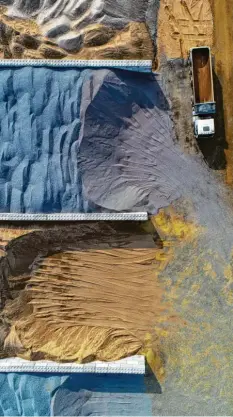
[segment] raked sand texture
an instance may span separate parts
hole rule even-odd
[[[66,70],[62,71],[43,68],[24,67],[16,69],[5,68],[1,70],[0,92],[1,100],[1,128],[0,132],[1,164],[0,204],[2,212],[81,212],[91,211],[91,206],[84,197],[82,191],[82,183],[77,163],[78,145],[78,137],[81,124],[80,115],[81,96],[83,81],[91,75],[91,71]]]

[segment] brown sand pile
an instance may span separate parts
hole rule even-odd
[[[11,27],[16,31],[18,31],[23,34],[29,34],[33,36],[40,35],[41,31],[39,26],[36,22],[35,20],[29,19],[23,19],[19,18],[15,19],[8,16],[6,15],[7,9],[8,8],[0,6],[0,18],[3,23],[10,26]]]
[[[158,47],[159,55],[164,54],[169,58],[173,58],[186,57],[189,50],[192,47],[204,45],[212,46],[213,42],[213,19],[209,0],[161,0],[160,5],[158,35]]]
[[[156,329],[160,328],[161,316],[167,318],[167,306],[162,303],[162,289],[157,282],[157,275],[161,262],[161,251],[150,233],[144,231],[135,224],[131,226],[99,223],[92,223],[73,226],[45,228],[30,232],[30,229],[22,230],[21,236],[17,229],[9,229],[8,233],[2,228],[2,246],[9,241],[11,232],[13,239],[6,247],[6,256],[1,259],[1,289],[2,307],[0,332],[1,356],[17,355],[31,359],[49,358],[61,361],[68,360],[83,362],[95,359],[104,360],[115,360],[142,351],[146,352],[148,348],[148,334],[155,351],[158,345],[158,334]]]
[[[135,22],[131,22],[122,30],[115,33],[107,43],[103,42],[108,33],[112,34],[113,32],[109,32],[108,28],[101,25],[94,25],[97,27],[92,29],[90,27],[86,30],[84,38],[84,48],[75,56],[79,59],[93,59],[93,57],[99,59],[153,59],[154,54],[152,41],[148,29],[144,23]],[[93,46],[93,44],[97,43],[101,42],[101,45]],[[101,37],[104,40],[100,42]]]
[[[28,358],[40,357],[61,360],[75,360],[81,362],[93,359],[106,360],[114,360],[136,353],[143,347],[147,332],[152,333],[157,318],[163,310],[161,303],[161,290],[156,282],[155,249],[114,249],[107,250],[76,252],[67,252],[46,258],[34,272],[29,280],[26,288],[16,301],[7,305],[6,312],[15,310],[11,324],[11,330],[5,342],[5,346],[11,349],[18,350],[18,346],[22,345],[22,356]],[[10,286],[14,282],[14,278],[10,278]]]
[[[63,49],[58,47],[55,41],[52,41],[42,36],[31,24],[29,20],[25,20],[25,27],[21,28],[22,24],[17,19],[16,23],[10,19],[3,18],[0,24],[0,58],[5,58],[10,59],[14,58],[21,59],[153,59],[153,45],[147,28],[144,23],[135,22],[129,23],[122,31],[116,31],[100,24],[89,25],[82,33],[82,46],[78,52],[70,53]]]

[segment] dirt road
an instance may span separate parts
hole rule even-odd
[[[205,45],[212,46],[213,34],[212,14],[210,6],[209,0],[199,0],[195,1],[189,0],[161,0],[160,3],[158,33],[158,50],[160,54],[165,54],[169,58],[187,57],[188,50],[192,47]]]
[[[233,184],[233,96],[232,92],[233,78],[233,24],[232,26],[233,18],[233,0],[213,0],[212,4],[214,16],[214,32],[215,42],[214,40],[215,48],[214,46],[216,72],[219,78],[222,88],[224,107],[225,130],[228,147],[226,151],[227,163],[227,172],[226,179],[228,184]]]

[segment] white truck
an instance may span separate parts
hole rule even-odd
[[[214,137],[215,132],[215,125],[214,116],[216,113],[216,104],[214,98],[213,75],[211,52],[209,47],[197,47],[190,49],[189,57],[191,81],[193,91],[192,103],[193,109],[193,117],[194,133],[196,138]]]

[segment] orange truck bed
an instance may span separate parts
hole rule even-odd
[[[191,50],[192,58],[193,81],[194,97],[194,103],[196,104],[203,103],[214,102],[213,79],[212,70],[212,66],[210,50],[207,46],[202,48],[194,48]]]

